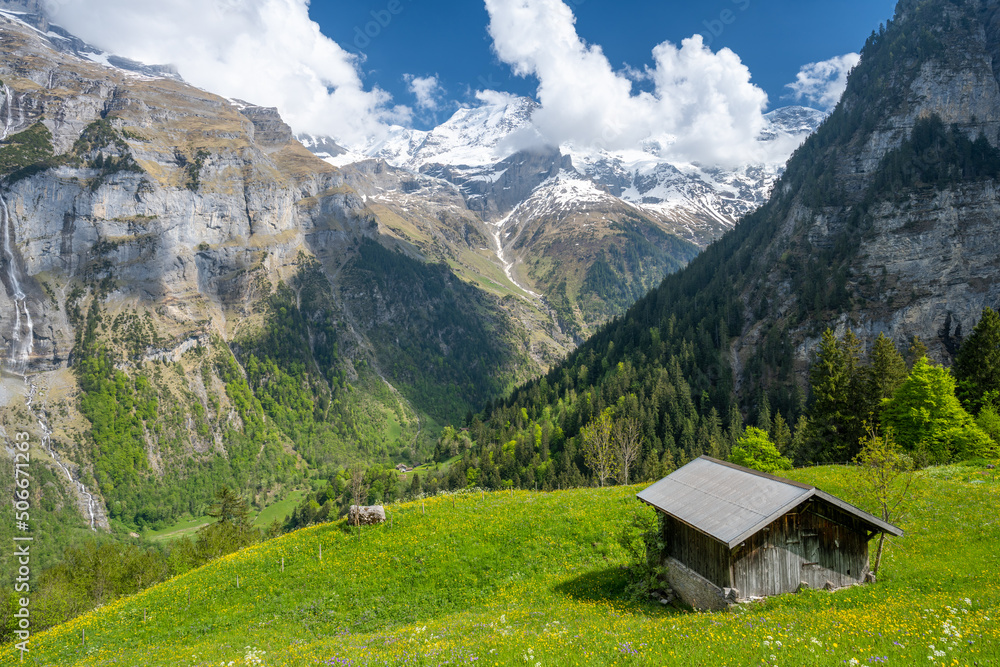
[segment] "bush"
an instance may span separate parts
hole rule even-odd
[[[666,579],[666,567],[662,565],[664,545],[662,541],[659,515],[645,507],[635,512],[630,520],[623,525],[618,541],[629,557],[627,595],[637,601],[645,600],[655,593],[660,592],[667,588]]]
[[[791,470],[793,466],[790,460],[782,456],[770,439],[767,432],[755,427],[748,427],[741,438],[737,442],[732,451],[730,461],[739,465],[767,473],[774,473],[786,470]]]
[[[916,362],[907,380],[885,404],[882,424],[893,431],[902,446],[915,453],[919,461],[929,463],[944,463],[949,461],[989,455],[996,445],[962,406],[955,394],[955,381],[949,370],[931,362],[925,356]]]
[[[979,415],[976,419],[976,423],[996,444],[1000,444],[1000,414],[994,406],[987,406],[980,411]]]

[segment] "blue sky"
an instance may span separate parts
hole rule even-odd
[[[444,121],[461,105],[503,104],[510,94],[532,96],[541,104],[531,119],[538,140],[550,145],[628,150],[654,142],[667,147],[677,160],[716,165],[780,161],[788,155],[762,155],[760,142],[767,110],[799,102],[827,110],[837,102],[866,37],[894,12],[894,0],[829,0],[820,3],[785,0],[616,0],[128,0],[45,0],[54,22],[105,50],[148,63],[172,63],[187,82],[223,96],[277,108],[296,132],[328,136],[358,151],[388,135],[393,125],[425,129]],[[786,85],[798,79],[803,96],[798,101]]]
[[[728,46],[752,72],[752,81],[768,94],[770,109],[795,102],[785,85],[795,80],[801,66],[859,50],[870,32],[894,13],[895,0],[829,0],[822,2],[779,0],[711,0],[704,2],[669,0],[569,0],[579,36],[590,44],[600,45],[612,66],[641,69],[652,64],[652,49],[663,41],[677,42],[699,32],[713,51]],[[437,76],[448,99],[470,103],[469,92],[487,87],[532,96],[538,83],[534,77],[518,77],[495,56],[487,29],[490,18],[483,3],[475,0],[402,0],[390,7],[391,0],[313,0],[309,13],[327,35],[350,52],[363,54],[362,72],[365,85],[376,85],[389,92],[397,103],[415,103],[405,76]],[[425,125],[444,119],[451,108],[446,106],[436,113],[416,114],[414,125]]]

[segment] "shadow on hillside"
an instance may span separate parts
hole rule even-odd
[[[670,615],[681,613],[675,607],[662,605],[652,600],[637,600],[632,597],[629,588],[628,572],[620,568],[609,568],[601,570],[589,572],[554,586],[555,591],[575,600],[600,603],[613,603],[615,608],[650,615]]]

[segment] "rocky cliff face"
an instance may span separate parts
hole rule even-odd
[[[543,316],[501,302],[508,288],[481,289],[487,275],[505,281],[484,223],[468,210],[458,189],[443,181],[393,170],[374,162],[342,171],[314,156],[297,141],[276,111],[197,90],[155,69],[134,68],[63,36],[54,26],[41,33],[38,17],[0,12],[0,222],[4,223],[0,300],[0,409],[9,428],[23,428],[52,444],[39,458],[83,484],[66,484],[61,502],[80,506],[85,522],[96,498],[96,526],[118,521],[128,527],[159,522],[199,508],[219,482],[254,489],[254,500],[262,504],[311,473],[357,459],[420,459],[434,437],[426,419],[454,419],[537,368],[529,355],[522,321],[532,325]],[[382,198],[387,183],[403,197]],[[554,353],[544,343],[536,356]]]
[[[168,79],[140,77],[53,52],[46,40],[11,20],[0,18],[5,59],[0,64],[6,93],[0,110],[9,120],[8,137],[14,138],[38,124],[51,134],[51,168],[25,178],[8,175],[5,190],[17,263],[26,277],[45,276],[26,283],[36,320],[36,362],[53,365],[65,360],[74,339],[64,312],[47,306],[75,280],[110,280],[110,293],[116,300],[156,303],[167,325],[182,329],[199,320],[225,336],[229,306],[250,306],[255,271],[273,281],[288,277],[290,260],[316,236],[335,230],[329,218],[313,218],[296,208],[297,201],[337,187],[342,181],[335,169],[315,159],[292,138],[291,132],[274,110],[236,105]],[[342,208],[343,221],[352,214]]]
[[[726,169],[671,163],[662,147],[652,141],[630,152],[546,145],[530,121],[537,104],[528,98],[508,98],[457,112],[450,120],[428,132],[394,128],[386,135],[352,151],[330,150],[330,142],[314,137],[300,137],[315,154],[338,166],[355,165],[375,158],[404,172],[439,179],[455,186],[465,200],[454,213],[472,212],[492,229],[493,252],[503,266],[508,288],[530,300],[523,304],[543,326],[543,347],[551,352],[535,356],[542,364],[564,353],[618,313],[734,225],[740,217],[762,205],[783,169],[782,161]],[[791,106],[768,114],[768,127],[760,141],[794,146],[819,126],[826,114],[810,109]],[[413,192],[383,186],[379,193],[381,202],[414,201]],[[407,187],[419,179],[403,180]],[[571,191],[580,197],[559,194]]]
[[[794,350],[794,365],[803,372],[822,330],[829,325],[842,334],[849,327],[870,342],[883,331],[905,349],[914,335],[926,343],[934,357],[948,363],[965,333],[977,323],[983,307],[1000,305],[1000,284],[997,280],[998,230],[997,180],[991,162],[1000,143],[1000,88],[996,70],[998,6],[996,2],[905,2],[899,4],[894,22],[867,43],[861,64],[853,72],[843,100],[823,129],[794,156],[777,194],[754,224],[775,233],[752,253],[757,260],[741,295],[749,314],[741,337],[734,342],[732,358],[745,386],[756,386],[761,379],[746,371],[767,344],[767,337],[782,337]],[[971,162],[976,151],[983,156],[978,168]]]

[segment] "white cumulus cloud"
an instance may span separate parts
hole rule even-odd
[[[820,62],[808,64],[802,67],[795,82],[786,85],[794,94],[796,100],[803,100],[827,110],[831,110],[836,106],[846,89],[849,72],[860,62],[860,55],[856,53],[850,53]]]
[[[407,122],[411,113],[407,107],[393,106],[389,94],[377,88],[367,89],[359,75],[357,58],[320,32],[320,27],[308,17],[308,0],[45,0],[52,21],[105,50],[147,63],[174,64],[187,82],[212,92],[267,106],[276,106],[295,131],[330,135],[345,143],[359,143],[384,131],[386,122]]]
[[[729,48],[712,53],[698,34],[682,41],[680,46],[665,41],[653,50],[653,66],[646,69],[644,78],[655,83],[653,92],[636,92],[633,87],[634,71],[615,71],[599,46],[587,44],[576,34],[574,12],[561,0],[484,0],[490,16],[489,30],[497,56],[519,76],[535,76],[539,82],[537,96],[541,106],[532,120],[549,143],[608,149],[632,149],[647,138],[661,142],[670,157],[706,164],[729,165],[768,160],[772,149],[757,140],[766,123],[763,114],[768,102],[765,92],[751,83],[750,71]]]
[[[440,97],[445,92],[439,81],[437,76],[420,77],[408,74],[404,77],[408,85],[410,91],[416,99],[416,105],[418,109],[429,111],[435,111],[439,109],[440,103],[439,104]]]

